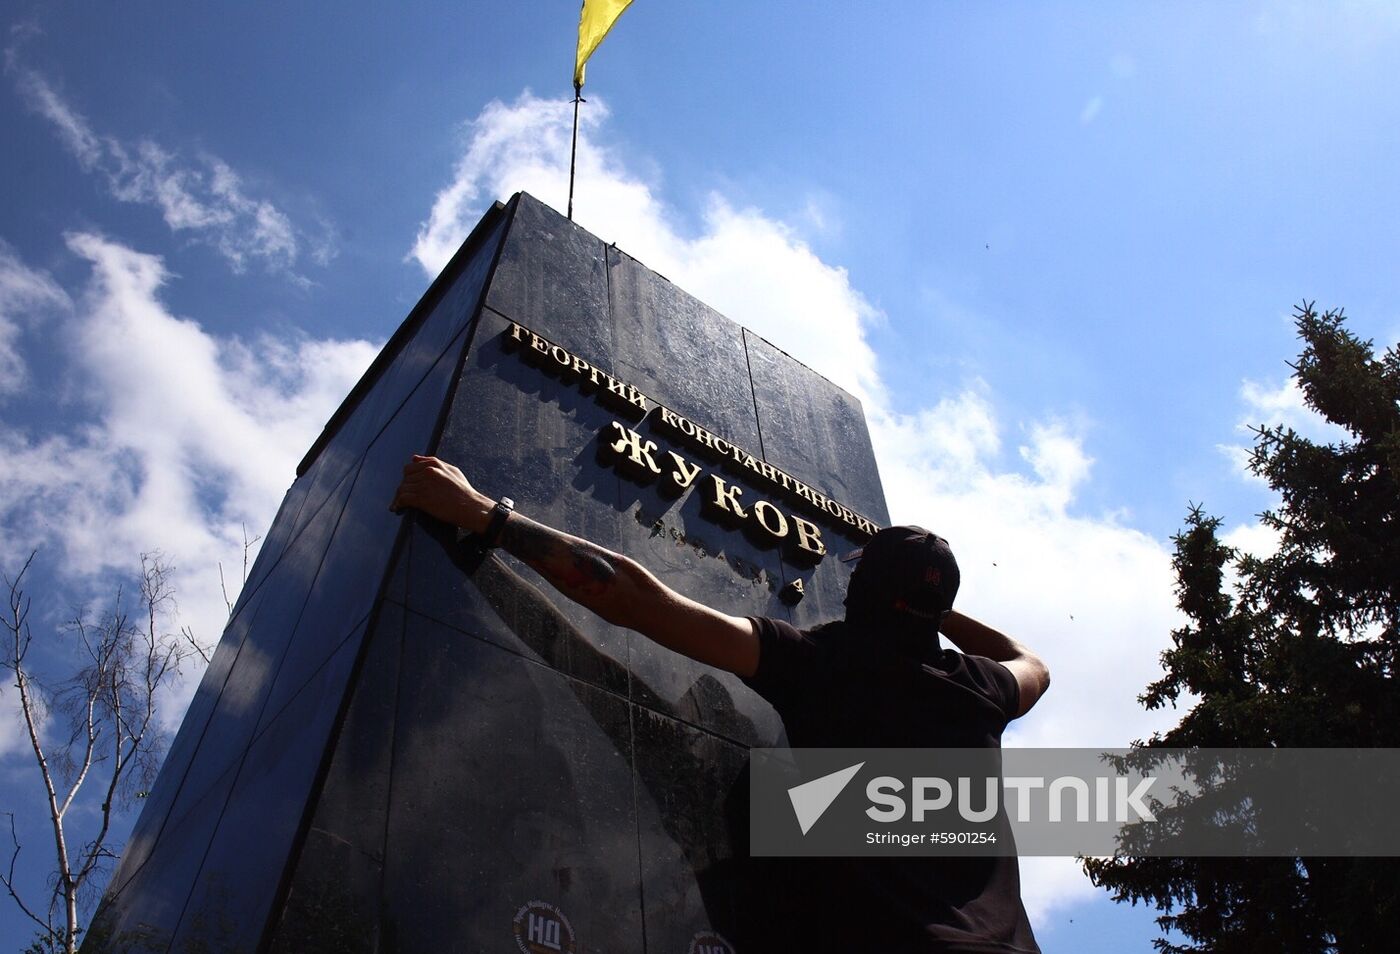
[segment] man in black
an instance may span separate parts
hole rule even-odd
[[[846,618],[805,632],[775,619],[735,617],[674,592],[632,559],[538,523],[477,491],[459,469],[436,458],[416,456],[407,466],[391,508],[414,508],[482,537],[522,560],[566,596],[613,624],[634,629],[661,645],[740,676],[778,709],[793,747],[998,747],[1004,726],[1030,709],[1049,685],[1048,669],[1039,657],[1013,639],[950,609],[959,584],[958,568],[946,541],[917,527],[888,528],[877,533],[862,550],[848,587]],[[1024,952],[1038,951],[1019,896],[1019,876],[1014,856],[954,859],[831,859],[787,868],[809,938],[798,950]],[[939,630],[964,652],[939,648]]]

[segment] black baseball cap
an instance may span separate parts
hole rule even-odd
[[[885,528],[878,531],[864,546],[841,558],[845,562],[860,560],[857,570],[865,587],[895,609],[937,621],[951,608],[960,584],[960,570],[947,540],[921,527],[911,525]]]

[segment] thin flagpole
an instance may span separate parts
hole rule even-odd
[[[572,221],[572,217],[576,159],[578,131],[579,105],[583,100],[581,96],[581,86],[575,85],[575,92],[571,152],[567,214],[568,220]]]

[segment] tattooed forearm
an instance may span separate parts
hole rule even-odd
[[[587,541],[563,534],[516,513],[506,523],[499,541],[502,547],[526,563],[564,594],[587,605],[593,601],[607,596],[617,582],[621,557]]]
[[[564,596],[614,625],[634,630],[659,644],[696,660],[747,676],[757,671],[758,645],[753,623],[691,600],[669,587],[636,560],[543,525],[508,508],[503,524],[496,524],[496,502],[472,486],[460,469],[433,456],[417,455],[403,468],[403,477],[389,506],[396,513],[413,507],[443,524],[428,531],[436,540],[448,525],[479,536],[500,529],[495,543],[527,565]],[[521,600],[507,595],[512,586],[490,587],[488,572],[477,580],[487,598],[505,618],[531,614]],[[470,574],[492,564],[460,553],[462,569]],[[577,618],[574,614],[557,614],[560,620]]]

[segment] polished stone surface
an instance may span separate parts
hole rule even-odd
[[[399,666],[406,617],[401,604],[385,599],[366,639],[365,659],[301,851],[270,950],[287,954],[352,954],[377,950],[379,918],[378,914],[398,700],[400,689]]]
[[[271,952],[517,951],[520,931],[559,931],[560,951],[685,952],[721,938],[739,950],[770,950],[763,933],[781,922],[787,880],[777,866],[747,860],[747,748],[784,739],[776,713],[736,677],[673,654],[570,603],[516,559],[497,551],[479,559],[448,526],[386,509],[403,464],[416,451],[456,461],[487,494],[511,496],[523,514],[630,555],[673,588],[734,615],[771,615],[804,625],[839,615],[848,570],[834,557],[860,543],[857,535],[804,508],[723,455],[684,444],[651,414],[643,418],[509,339],[515,321],[735,445],[882,523],[888,518],[860,406],[846,393],[526,194],[491,216],[428,292],[314,447],[283,503],[103,902],[85,950]],[[683,491],[666,472],[640,481],[606,452],[613,421],[635,430],[663,462],[669,450],[736,487],[746,508],[760,499],[818,522],[830,554],[814,567],[744,521],[716,521],[702,479]],[[799,578],[809,594],[792,607],[779,594]]]
[[[609,547],[618,546],[618,477],[597,463],[597,435],[613,417],[612,412],[576,388],[566,387],[507,346],[507,320],[490,309],[484,309],[436,453],[469,469],[478,488],[494,496],[510,495],[520,513]],[[411,609],[510,646],[514,637],[503,631],[498,615],[446,560],[415,546],[408,601]],[[555,598],[555,611],[567,620],[572,636],[553,658],[561,670],[625,695],[627,635],[568,601]],[[581,351],[590,340],[600,340],[605,332],[578,313],[567,327],[550,330],[557,340]],[[594,666],[594,650],[619,663],[622,668]],[[512,250],[509,241],[502,259]]]
[[[603,357],[611,344],[605,247],[601,240],[528,195],[521,194],[514,209],[507,236],[484,303],[493,310],[551,337],[557,343],[573,351]]]
[[[645,897],[648,950],[685,951],[696,935],[712,931],[733,942],[738,938],[741,899],[739,875],[745,861],[747,838],[747,748],[642,707],[633,707],[635,766],[638,783],[639,841]]]
[[[761,337],[745,329],[744,335],[753,385],[753,395],[764,437],[764,452],[767,460],[884,526],[889,520],[869,435],[858,400]]]
[[[607,248],[609,288],[614,342],[613,373],[714,433],[758,453],[762,448],[741,328],[617,248]]]
[[[439,948],[447,937],[458,950],[504,950],[509,939],[512,918],[521,906],[537,900],[558,906],[588,950],[639,950],[641,916],[628,706],[624,698],[410,612],[405,632],[401,679],[414,690],[400,695],[387,831],[383,930],[402,951]]]
[[[273,914],[283,872],[291,857],[307,802],[343,697],[345,680],[354,664],[363,632],[363,626],[350,636],[253,741],[241,765],[182,916],[172,938],[171,951],[207,949],[254,950]]]

